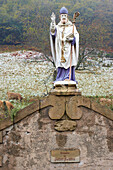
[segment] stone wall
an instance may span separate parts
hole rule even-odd
[[[38,100],[36,103],[29,106],[18,113],[17,118],[15,118],[15,123],[13,124],[10,123],[7,128],[6,122],[2,129],[2,126],[0,126],[0,159],[0,170],[64,170],[62,169],[69,170],[113,170],[113,120],[111,120],[94,110],[83,105],[83,101],[79,107],[82,113],[82,117],[78,120],[75,120],[77,124],[76,129],[72,131],[59,132],[54,129],[54,124],[57,120],[50,119],[49,114],[51,107],[48,103],[49,99],[48,97],[42,101],[42,105]],[[80,162],[76,163],[51,163],[51,150],[56,150],[56,149],[60,150],[61,149],[80,149]],[[101,108],[101,113],[102,111],[101,106],[98,103],[95,109],[99,110]],[[103,114],[105,111],[103,107]],[[79,99],[79,96],[75,97]],[[18,118],[20,113],[20,119]],[[3,125],[3,122],[0,123]],[[41,106],[39,109],[39,105]],[[110,113],[113,114],[113,112]]]

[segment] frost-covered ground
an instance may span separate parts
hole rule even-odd
[[[35,62],[31,62],[29,61],[34,61],[35,59],[40,58],[43,54],[36,52],[20,52],[16,53],[8,53],[0,54],[0,99],[6,99],[7,95],[7,91],[21,93],[23,97],[27,98],[35,96],[40,96],[47,91],[46,89],[48,88],[48,92],[52,87],[52,75],[54,68],[53,68],[51,63],[46,61],[40,62],[39,63]],[[47,88],[46,86],[45,84],[47,84]]]
[[[79,83],[78,86],[80,90],[81,90],[83,95],[88,96],[113,96],[113,67],[100,67],[102,68],[98,68],[95,72],[94,70],[94,73],[76,73],[76,77]]]
[[[37,96],[43,96],[45,92],[46,93],[51,90],[53,86],[52,81],[53,83],[53,79],[52,75],[54,71],[54,68],[51,62],[45,61],[44,58],[43,54],[37,52],[23,51],[17,51],[19,52],[6,53],[0,54],[0,99],[3,100],[7,99],[7,91],[21,93],[23,97],[28,98],[34,97]],[[105,68],[106,67],[101,67],[95,71],[94,70],[95,74],[90,72],[76,72],[76,78],[78,82],[78,87],[82,92],[83,95],[88,96],[108,96],[113,95],[113,67]],[[34,62],[35,60],[41,62]]]

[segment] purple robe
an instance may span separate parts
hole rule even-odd
[[[55,81],[53,82],[60,81],[64,81],[65,79],[69,79],[69,76],[70,68],[66,69],[62,67],[58,67],[57,70],[57,76]],[[78,85],[78,83],[75,78],[75,66],[72,66],[71,69],[71,76],[70,80],[75,81]],[[50,31],[50,35],[52,36],[54,42],[56,35],[57,31],[55,28],[55,33],[53,36]],[[71,43],[72,47],[75,43],[75,36],[73,40]]]
[[[62,81],[66,79],[69,79],[69,76],[70,68],[66,69],[61,67],[58,67],[57,72],[57,76],[55,81]],[[73,65],[71,68],[71,79],[70,80],[77,82],[75,78],[75,68]]]

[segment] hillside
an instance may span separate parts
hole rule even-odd
[[[49,36],[49,32],[50,18],[52,12],[56,13],[56,22],[59,23],[59,11],[62,6],[68,7],[69,15],[69,19],[72,20],[73,14],[74,12],[79,11],[81,15],[77,18],[76,23],[77,28],[80,34],[80,45],[87,47],[93,47],[107,49],[113,47],[113,40],[112,42],[113,34],[113,5],[112,0],[100,0],[96,1],[92,0],[64,0],[63,2],[60,0],[15,0],[1,0],[0,3],[0,45],[19,45],[17,44],[27,45],[31,47],[35,47],[41,51],[50,54]]]

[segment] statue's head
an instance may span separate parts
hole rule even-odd
[[[62,23],[65,24],[67,23],[68,19],[68,10],[64,7],[63,6],[60,10],[60,18]]]

